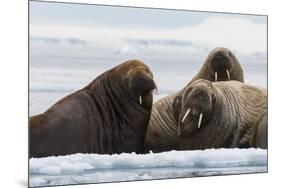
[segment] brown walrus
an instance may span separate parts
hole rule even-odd
[[[267,91],[263,89],[235,81],[221,82],[212,82],[200,79],[194,82],[188,87],[184,91],[181,96],[177,96],[174,105],[174,109],[176,120],[178,127],[178,134],[180,135],[179,144],[179,149],[189,150],[196,149],[221,148],[230,148],[234,147],[245,148],[252,147],[267,148]]]
[[[174,116],[173,105],[175,98],[183,93],[185,88],[184,88],[177,93],[173,95],[164,97],[153,104],[150,121],[147,130],[145,141],[145,150],[147,151],[151,150],[155,152],[167,151],[169,150],[176,149],[178,144],[177,125]],[[204,63],[199,71],[187,85],[186,87],[194,81],[200,79],[204,79],[212,81],[221,81],[236,80],[244,83],[244,77],[242,68],[240,64],[235,56],[229,49],[220,47],[212,50],[209,54]]]
[[[236,80],[242,82],[244,82],[244,77],[242,68],[238,60],[234,54],[229,49],[221,47],[219,47],[212,50],[207,57],[204,63],[199,71],[196,76],[194,76],[190,83],[191,83],[196,80],[200,79],[204,79],[215,82],[215,81],[219,81]]]
[[[144,141],[145,133],[150,116],[153,98],[152,92],[156,86],[153,80],[153,75],[150,69],[143,63],[137,60],[132,60],[121,64],[104,73],[99,76],[87,86],[67,96],[56,103],[43,113],[30,118],[30,157],[38,157],[53,156],[80,153],[90,153],[109,154],[127,152],[131,152],[142,153]]]

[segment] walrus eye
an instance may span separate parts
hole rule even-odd
[[[229,50],[228,54],[231,58],[232,54]]]

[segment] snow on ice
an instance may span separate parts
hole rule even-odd
[[[263,172],[267,172],[267,150],[257,149],[211,149],[200,151],[173,151],[160,153],[138,154],[133,153],[129,154],[125,153],[121,154],[106,155],[92,154],[77,154],[64,156],[40,158],[34,158],[30,159],[30,186],[62,185],[63,184],[93,183],[117,181],[143,180],[169,178],[202,176],[230,174]]]

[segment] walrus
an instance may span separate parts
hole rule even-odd
[[[214,49],[208,54],[208,55],[204,63],[198,72],[192,79],[190,82],[191,83],[196,80],[200,79],[204,79],[215,82],[217,81],[221,81],[236,80],[244,83],[244,79],[243,70],[237,58],[232,51],[226,48],[222,47],[218,47]]]
[[[267,148],[267,91],[264,89],[256,87],[236,81],[218,82],[212,82],[201,79],[192,83],[181,95],[176,97],[174,105],[175,118],[178,126],[179,144],[179,149],[182,150],[207,149],[212,148],[247,148],[251,147],[258,148]]]
[[[30,123],[29,127],[30,135],[30,157],[40,157],[64,155],[78,153],[96,153],[100,154],[127,153],[134,152],[139,153],[143,152],[145,134],[151,111],[153,98],[152,92],[157,87],[153,79],[153,75],[149,67],[139,60],[129,60],[103,73],[83,88],[65,97],[57,102],[43,113],[30,118]]]
[[[236,80],[244,83],[244,77],[243,70],[237,58],[228,48],[219,47],[212,50],[207,57],[204,63],[198,72],[185,87],[178,92],[172,95],[163,98],[154,103],[152,108],[151,117],[148,126],[145,141],[145,148],[146,152],[151,150],[154,152],[168,151],[177,148],[178,142],[177,127],[173,111],[173,105],[174,101],[179,99],[175,97],[182,95],[186,87],[196,80],[200,79],[204,79],[215,82],[216,81],[221,81]]]

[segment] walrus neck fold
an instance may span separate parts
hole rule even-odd
[[[215,114],[221,114],[218,116],[212,116],[217,119],[212,120],[213,124],[216,123],[220,126],[220,130],[224,131],[218,136],[221,140],[220,148],[221,147],[232,147],[234,136],[237,129],[237,124],[239,124],[240,120],[240,116],[238,116],[240,110],[236,104],[235,106],[235,102],[239,102],[237,100],[237,93],[233,93],[228,87],[217,87],[221,85],[221,83],[216,84],[216,85],[218,98],[217,96],[217,105],[216,109]]]
[[[140,106],[134,99],[134,97],[128,88],[121,76],[115,73],[111,73],[110,76],[105,77],[102,79],[98,79],[87,86],[88,93],[98,108],[94,109],[92,113],[103,114],[99,117],[104,117],[98,122],[92,122],[99,125],[99,129],[91,129],[92,134],[99,138],[100,143],[91,145],[93,152],[102,153],[136,152],[140,154],[143,150],[144,139],[146,127],[149,120],[150,113]],[[107,145],[107,151],[99,149],[105,147],[98,147],[98,144],[102,146]],[[136,145],[139,150],[136,150]],[[105,131],[98,131],[100,130],[107,130]]]

